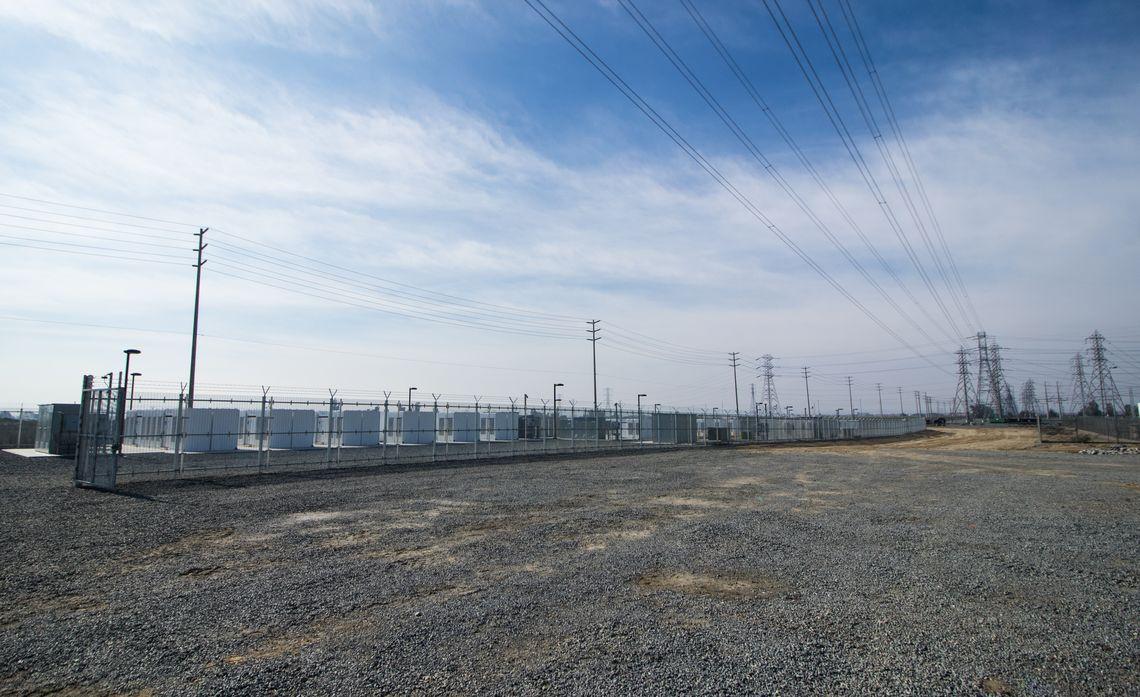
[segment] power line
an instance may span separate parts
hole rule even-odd
[[[978,327],[983,327],[982,322],[962,277],[956,261],[946,241],[941,223],[935,212],[926,191],[925,185],[913,160],[909,146],[900,127],[893,107],[888,97],[879,72],[875,65],[858,20],[848,0],[838,0],[842,12],[874,86],[902,151],[917,190],[937,234],[961,293]]]
[[[541,0],[524,0],[543,20],[648,118],[712,178],[822,278],[879,327],[902,345],[910,349],[910,344],[887,325],[857,299],[793,241],[773,222],[745,195],[658,113],[576,34]]]
[[[957,336],[963,335],[907,237],[905,232],[867,162],[809,56],[799,40],[794,28],[788,20],[777,0],[764,0],[765,6],[778,32],[786,44],[802,74],[840,139],[868,188],[878,204],[892,230],[902,245],[909,259],[941,312]],[[786,30],[772,9],[770,2],[775,2],[787,26]]]
[[[761,95],[751,80],[691,0],[680,0],[689,15],[742,86],[782,139],[842,217],[885,271],[929,322],[945,331],[913,293],[896,271],[871,241],[847,209],[841,202],[771,107]]]
[[[793,201],[823,235],[897,313],[927,340],[933,340],[921,325],[917,323],[873,277],[795,189],[784,177],[731,115],[653,25],[651,21],[639,10],[633,0],[618,0],[625,10],[688,83],[699,95],[762,168]]]
[[[814,0],[806,0],[834,59],[857,105],[865,123],[871,131],[877,147],[887,166],[897,191],[913,221],[942,280],[950,294],[951,300],[968,325],[971,320],[966,314],[955,287],[951,282],[935,247],[900,172],[889,147],[883,140],[881,130],[856,76],[841,42],[832,25],[821,0],[817,0],[820,12],[816,11]]]

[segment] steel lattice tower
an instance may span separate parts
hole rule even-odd
[[[1022,408],[1027,412],[1035,415],[1038,411],[1036,389],[1036,385],[1033,379],[1027,379],[1022,387],[1020,396]]]
[[[1004,419],[1006,411],[1006,402],[1003,398],[1003,390],[1004,376],[1002,370],[1000,358],[1000,348],[996,343],[990,346],[986,333],[982,332],[977,334],[978,354],[978,385],[976,395],[978,404],[989,406],[992,410],[994,416],[999,419]]]
[[[960,348],[957,352],[958,380],[951,413],[957,413],[960,407],[968,423],[971,417],[970,412],[970,395],[971,383],[969,367],[968,351],[964,348]]]
[[[1123,401],[1112,376],[1106,349],[1104,345],[1105,338],[1099,331],[1095,331],[1087,340],[1091,344],[1089,348],[1091,366],[1092,370],[1091,381],[1099,397],[1099,404],[1103,413],[1107,415],[1118,415],[1123,413]]]
[[[761,358],[761,377],[764,381],[763,389],[765,397],[766,415],[770,417],[774,411],[779,415],[779,407],[778,396],[774,382],[774,357],[770,354],[764,354]]]
[[[1073,410],[1076,415],[1083,415],[1088,405],[1088,384],[1085,372],[1084,361],[1083,357],[1080,353],[1076,353],[1072,360],[1072,382],[1071,399],[1074,405],[1079,405]]]

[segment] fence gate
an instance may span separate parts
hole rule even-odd
[[[121,402],[120,390],[109,388],[95,388],[93,376],[86,375],[83,380],[79,432],[77,444],[74,482],[76,486],[87,486],[111,489],[115,487],[118,461],[118,414]]]

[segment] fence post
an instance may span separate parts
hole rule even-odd
[[[183,473],[184,461],[182,453],[183,421],[183,406],[185,395],[184,391],[180,391],[178,401],[174,429],[175,427],[175,441],[174,454],[176,466],[177,476],[181,477]]]
[[[381,459],[382,463],[386,463],[386,449],[388,440],[389,420],[389,399],[391,392],[386,390],[384,393],[385,398],[383,406],[384,406],[383,419],[384,419],[383,426],[382,449]]]
[[[329,410],[326,446],[325,463],[327,468],[331,467],[331,451],[334,428],[334,421],[335,398],[336,390],[329,389],[330,395],[329,406]]]
[[[437,443],[439,435],[438,402],[438,397],[441,395],[433,393],[433,413],[434,433],[432,445],[432,460],[434,464],[437,460]]]
[[[574,452],[575,448],[575,437],[576,433],[575,422],[575,403],[571,400],[571,422],[570,426],[571,438],[571,452]]]
[[[259,472],[263,471],[263,453],[265,442],[265,435],[267,427],[266,416],[267,398],[268,388],[262,386],[263,393],[261,403],[260,416],[257,423],[258,433],[258,466]]]
[[[511,409],[510,414],[513,415],[513,421],[515,433],[513,439],[510,439],[510,453],[512,457],[515,455],[516,443],[519,437],[518,428],[519,418],[516,411],[515,412],[517,399],[512,397],[509,400],[511,404]],[[510,430],[509,425],[507,432],[509,437]]]

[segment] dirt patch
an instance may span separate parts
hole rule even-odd
[[[1083,446],[1065,443],[1038,443],[1037,429],[1030,427],[977,427],[954,426],[950,427],[931,427],[919,433],[896,437],[859,441],[816,443],[812,442],[754,446],[760,452],[766,451],[809,448],[813,450],[830,454],[862,455],[902,450],[981,451],[1018,451],[1075,452]]]
[[[680,572],[656,571],[647,573],[636,579],[636,584],[641,588],[653,591],[669,591],[732,600],[759,600],[775,598],[790,590],[786,583],[758,572],[740,572],[734,571],[704,574]]]
[[[599,534],[586,536],[583,540],[581,547],[583,551],[591,552],[604,550],[612,544],[626,542],[643,540],[649,538],[653,532],[653,528],[631,528],[614,530]]]
[[[1014,693],[1013,688],[1000,678],[995,676],[988,676],[983,678],[979,683],[979,687],[983,693],[994,695],[1010,695]]]
[[[182,571],[178,574],[181,576],[193,578],[203,578],[211,576],[224,570],[224,567],[220,566],[209,566],[201,567],[193,566]]]
[[[693,508],[727,508],[732,506],[728,503],[705,498],[693,497],[671,496],[661,496],[652,500],[655,503],[673,506]]]
[[[213,548],[220,544],[225,544],[233,537],[235,532],[233,528],[228,527],[212,530],[201,531],[182,537],[175,541],[157,546],[141,555],[140,560],[146,560],[185,554],[193,552],[203,548]]]
[[[261,640],[248,650],[222,658],[223,663],[234,665],[256,660],[269,660],[297,654],[305,648],[329,641],[350,637],[372,627],[375,621],[372,610],[380,606],[398,606],[414,604],[426,600],[441,602],[478,593],[480,589],[467,586],[445,585],[428,588],[388,601],[366,605],[347,617],[321,619],[297,630],[288,630],[275,635],[266,630],[248,629],[242,632],[242,638]]]

